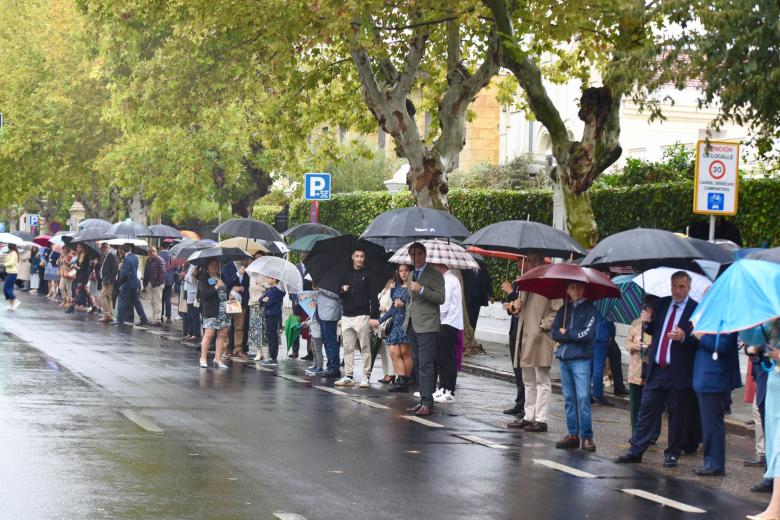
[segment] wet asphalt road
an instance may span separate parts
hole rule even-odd
[[[74,518],[140,518],[299,519],[311,520],[389,518],[537,519],[618,518],[738,518],[760,511],[755,503],[687,481],[665,477],[637,466],[618,466],[598,454],[564,451],[463,415],[446,414],[442,405],[431,419],[442,428],[404,420],[409,397],[394,397],[378,384],[367,390],[352,388],[339,395],[315,387],[302,373],[304,363],[288,362],[272,372],[237,363],[228,370],[197,369],[198,351],[170,339],[159,329],[103,325],[83,315],[65,316],[57,306],[25,296],[18,312],[0,314],[0,432],[5,450],[0,462],[0,518],[21,519]],[[627,494],[623,489],[636,489],[705,510],[696,515]],[[572,470],[586,471],[587,475],[571,475]]]

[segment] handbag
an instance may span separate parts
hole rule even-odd
[[[66,278],[75,278],[77,274],[77,269],[73,268],[74,269],[70,269],[67,273]]]
[[[242,310],[241,303],[236,300],[228,300],[225,305],[226,314],[241,314]]]
[[[179,296],[177,309],[180,314],[186,314],[188,311],[187,300],[186,295],[186,291],[182,288],[179,292]]]
[[[387,320],[382,328],[382,334],[381,336],[386,339],[389,335],[392,329],[395,319],[395,317],[392,318]]]

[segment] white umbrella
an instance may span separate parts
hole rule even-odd
[[[2,232],[0,235],[0,243],[7,244],[21,245],[24,241],[23,239],[17,236],[10,233]]]
[[[136,238],[115,238],[105,241],[110,245],[115,246],[121,246],[128,243],[134,246],[147,246],[148,248],[148,243],[146,241]]]
[[[667,267],[660,267],[646,271],[642,274],[636,276],[632,281],[641,287],[645,292],[660,297],[671,296],[671,278],[672,274],[681,270]],[[703,297],[705,292],[712,284],[708,278],[695,272],[685,271],[691,278],[691,289],[689,294],[690,298],[700,302]]]
[[[469,253],[462,247],[456,244],[437,239],[423,240],[420,242],[426,247],[427,263],[443,264],[452,269],[479,269],[479,265],[470,253]],[[395,254],[389,259],[389,262],[400,264],[414,264],[409,254],[408,250],[410,243],[397,250]]]
[[[288,293],[297,293],[303,291],[303,281],[300,272],[296,266],[290,262],[278,257],[269,256],[265,256],[256,260],[249,265],[246,270],[249,273],[253,273],[277,279],[286,289]]]

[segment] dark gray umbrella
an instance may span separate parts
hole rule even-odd
[[[32,233],[24,231],[12,231],[11,234],[20,238],[25,241],[30,242],[32,241],[34,237]]]
[[[132,239],[150,236],[151,232],[148,227],[128,219],[115,223],[109,228],[108,232],[115,235],[119,238],[123,238]]]
[[[102,231],[107,231],[112,225],[112,223],[106,220],[97,218],[90,218],[92,219],[87,219],[79,223],[79,229],[98,229]]]
[[[146,236],[156,238],[183,238],[183,235],[179,231],[172,227],[167,225],[161,224],[155,224],[148,227],[151,233],[148,235],[138,235],[141,236]]]
[[[70,243],[75,243],[89,241],[117,239],[117,236],[100,229],[96,227],[97,228],[88,228],[82,229],[70,238]],[[63,242],[68,243],[68,239],[64,237]]]
[[[370,285],[379,293],[393,273],[393,267],[387,263],[387,254],[381,246],[356,237],[352,235],[343,235],[318,241],[312,249],[304,264],[314,283],[319,287],[338,293],[345,278],[353,272],[351,257],[353,251],[358,248],[364,250],[366,257],[365,261],[366,271]]]
[[[409,237],[413,239],[436,238],[447,238],[464,239],[470,234],[465,226],[456,218],[448,212],[434,209],[415,207],[410,207],[387,211],[376,217],[369,225],[360,237],[365,239],[376,238]]]
[[[284,236],[296,240],[308,235],[320,235],[339,236],[341,233],[331,227],[317,223],[303,223],[305,224],[300,224],[288,229],[282,233]]]
[[[213,232],[219,234],[263,240],[284,242],[284,238],[271,226],[263,222],[249,218],[235,218],[227,221],[214,228]]]
[[[683,238],[672,232],[654,229],[637,228],[611,235],[597,244],[581,262],[582,266],[601,268],[605,268],[617,266],[630,266],[639,271],[663,266],[672,267],[688,268],[692,267],[692,260],[703,258],[702,254],[691,244],[689,239]]]
[[[726,248],[718,244],[704,240],[695,238],[689,238],[687,239],[696,250],[702,254],[702,259],[723,264],[732,264],[735,260],[734,255]]]
[[[189,239],[184,240],[170,249],[170,253],[176,258],[185,260],[195,252],[213,247],[216,245],[215,241],[209,239],[199,240],[197,241]]]
[[[753,252],[749,254],[746,258],[751,259],[760,260],[777,263],[780,263],[780,247],[776,247],[771,249],[765,249]]]
[[[232,247],[225,247],[225,248],[217,246],[193,252],[187,259],[188,262],[195,265],[204,265],[215,258],[220,261],[251,259],[252,257],[241,249]]]
[[[585,256],[588,252],[569,235],[548,225],[530,221],[515,220],[513,221],[501,221],[482,228],[464,240],[463,245],[470,246],[476,246],[485,250],[500,251],[525,255],[535,253],[541,254],[545,256],[568,258]]]

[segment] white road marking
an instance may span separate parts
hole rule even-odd
[[[153,433],[164,433],[164,430],[147,418],[130,409],[117,409],[118,412],[132,422],[146,431]]]
[[[314,388],[331,393],[337,395],[345,396],[348,395],[347,393],[337,389],[325,386],[319,385],[314,385],[313,388]]]
[[[510,448],[508,446],[502,445],[477,436],[466,434],[459,434],[457,433],[452,435],[473,443],[485,446],[490,448],[503,450],[507,450]]]
[[[419,417],[411,415],[401,415],[400,417],[410,421],[416,422],[430,427],[443,428],[444,426],[438,423]]]
[[[268,372],[274,372],[276,371],[272,369],[258,364],[256,364],[254,365],[256,370]]]
[[[583,471],[552,461],[545,459],[533,459],[533,462],[556,470],[570,474],[577,477],[584,478],[597,478],[597,476],[593,474]]]
[[[363,398],[352,398],[352,400],[358,403],[366,405],[374,408],[387,410],[390,409],[389,407]]]
[[[309,380],[296,377],[285,374],[279,374],[279,377],[292,381],[300,383],[306,383],[310,382]]]
[[[155,335],[159,335],[161,336],[165,334],[164,332],[152,330],[147,330],[147,332]]]
[[[274,515],[277,519],[282,520],[308,520],[303,516],[298,514],[281,512],[275,512]]]
[[[652,493],[638,489],[621,489],[622,492],[638,497],[655,502],[664,506],[673,508],[690,513],[706,513],[706,510],[680,502]]]

